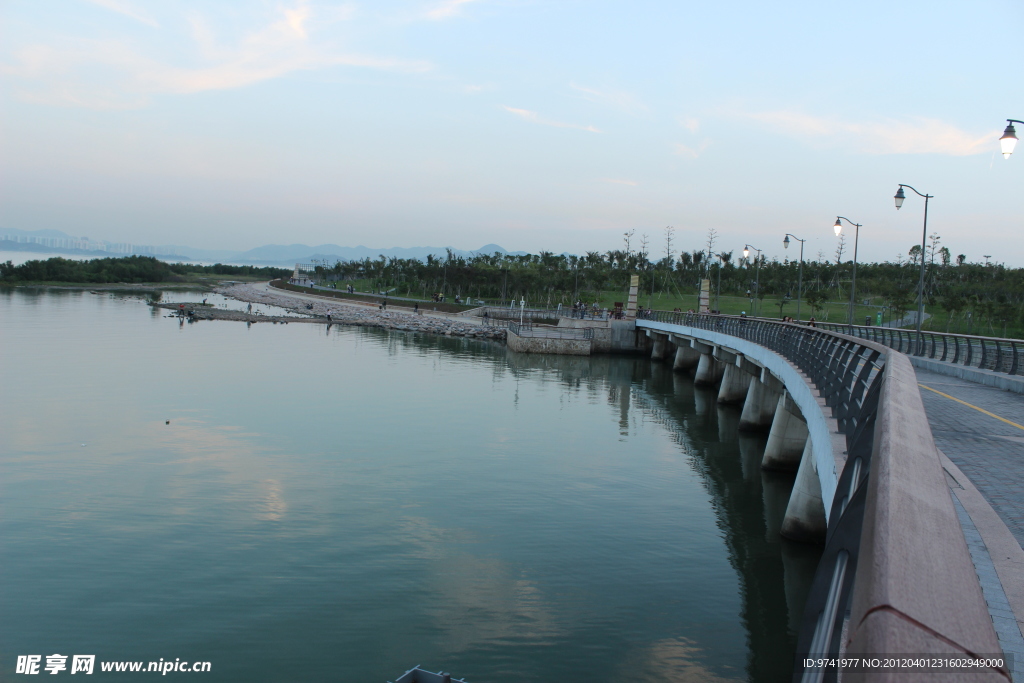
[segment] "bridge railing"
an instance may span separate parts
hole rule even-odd
[[[521,311],[518,306],[513,308],[492,306],[486,306],[479,310],[478,315],[482,315],[485,310],[489,317],[501,319],[530,319],[534,320],[545,319],[554,320],[560,318],[567,318],[600,321],[608,320],[609,314],[605,308],[595,311],[591,309],[578,309],[574,311],[571,306],[558,308],[526,308]]]
[[[830,331],[782,322],[733,316],[662,311],[649,311],[642,320],[647,320],[695,327],[747,339],[772,350],[794,363],[817,387],[831,409],[850,446],[857,426],[871,415],[874,409],[869,400],[872,388],[880,382],[888,349],[876,343],[864,342],[834,334]]]
[[[922,331],[920,344],[916,330],[870,326],[861,326],[818,322],[818,327],[876,342],[910,355],[1014,375],[1024,374],[1024,340],[926,331]]]
[[[799,368],[820,391],[846,439],[847,454],[830,511],[825,548],[805,606],[798,643],[794,682],[837,681],[837,667],[808,666],[806,662],[843,656],[878,657],[929,653],[962,656],[999,653],[999,646],[949,492],[909,358],[878,342],[802,325],[741,317],[651,310],[642,320],[687,326],[749,340],[776,352]],[[861,681],[899,680],[892,671],[860,671]],[[1006,675],[1004,670],[989,669],[989,674]]]

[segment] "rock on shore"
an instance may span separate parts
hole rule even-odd
[[[334,324],[352,325],[445,335],[505,341],[506,330],[478,324],[479,319],[422,311],[418,314],[412,313],[410,309],[396,310],[391,306],[387,312],[380,311],[377,307],[350,303],[335,299],[324,301],[308,297],[298,297],[266,290],[262,284],[239,284],[215,287],[215,292],[238,300],[281,307],[304,315],[313,314],[320,317],[316,322],[324,323],[328,308],[331,312]],[[305,308],[310,302],[313,306],[312,310]]]

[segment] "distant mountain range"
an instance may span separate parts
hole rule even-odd
[[[0,229],[0,250],[33,251],[43,253],[87,255],[91,256],[139,254],[152,255],[167,261],[194,261],[260,265],[288,266],[313,260],[344,261],[383,257],[425,260],[428,255],[445,257],[448,247],[372,248],[363,246],[347,247],[331,244],[312,246],[301,244],[279,245],[266,245],[245,251],[211,250],[179,245],[150,246],[96,241],[86,237],[75,237],[56,230],[27,231],[12,229]],[[522,255],[527,252],[508,252],[498,244],[488,244],[475,251],[467,251],[450,248],[455,256],[469,257],[475,254],[490,254],[497,253]]]

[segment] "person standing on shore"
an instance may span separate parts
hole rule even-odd
[[[328,308],[326,315],[328,323],[329,325],[332,321],[332,310]]]
[[[251,315],[252,311],[252,303],[250,302],[247,307],[247,313]]]

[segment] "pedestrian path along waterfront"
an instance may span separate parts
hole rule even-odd
[[[1024,395],[917,368],[916,375],[936,445],[945,457],[947,477],[964,533],[1000,643],[1005,653],[1014,655],[1014,681],[1024,681],[1024,524]]]

